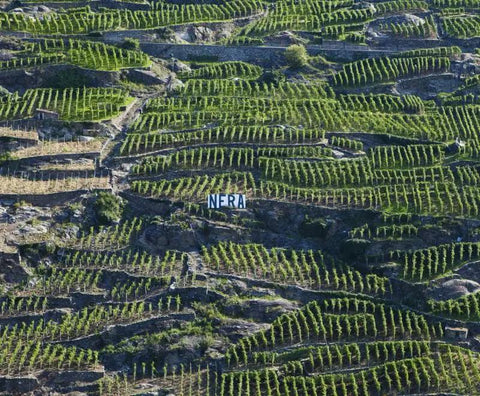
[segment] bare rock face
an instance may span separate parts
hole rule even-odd
[[[190,26],[188,30],[188,33],[190,37],[190,41],[193,42],[210,42],[215,40],[215,32],[211,29],[205,26]]]
[[[478,74],[480,71],[480,65],[478,60],[476,56],[472,54],[462,54],[459,60],[451,61],[451,71],[457,75],[466,74],[472,76]]]
[[[0,52],[0,61],[6,61],[12,59],[13,57],[12,53],[10,51],[2,50]]]
[[[385,19],[384,22],[391,23],[402,24],[400,23],[409,24],[414,24],[417,26],[423,25],[425,23],[425,19],[415,15],[411,14],[406,14],[402,15],[398,15],[390,17]]]
[[[399,80],[396,85],[396,89],[400,94],[404,95],[408,94],[417,95],[423,99],[427,100],[435,98],[438,93],[445,92],[450,92],[454,91],[461,86],[461,81],[454,74],[450,73],[450,74],[423,76],[411,79]]]
[[[50,8],[44,5],[38,5],[36,8],[38,12],[42,12],[44,13],[53,11]]]
[[[218,326],[219,334],[228,337],[232,342],[236,342],[247,334],[251,334],[268,328],[268,325],[251,322],[247,322],[242,320],[231,319],[224,323]]]
[[[292,32],[288,31],[284,31],[267,37],[264,39],[270,43],[278,44],[279,45],[286,46],[294,44],[297,44],[301,42]]]
[[[168,34],[167,41],[179,43],[211,43],[231,36],[236,28],[236,24],[229,22],[214,22],[210,23],[205,23],[197,25],[171,27],[173,33]]]
[[[459,268],[455,271],[456,276],[460,276],[461,278],[465,278],[477,284],[480,284],[480,261],[475,261],[470,263],[469,263]]]
[[[8,37],[2,36],[4,37],[0,37],[0,48],[3,50],[12,50],[16,51],[24,49],[24,44],[18,39],[10,37]]]
[[[167,67],[171,70],[177,73],[180,72],[190,72],[191,70],[190,66],[182,62],[177,59],[173,59],[168,65]]]
[[[52,10],[48,7],[44,5],[38,5],[38,6],[15,8],[10,11],[13,13],[23,13],[32,15],[36,15],[46,13],[52,12]]]
[[[225,311],[230,315],[245,317],[261,322],[271,322],[281,315],[296,309],[296,305],[290,301],[282,299],[266,300],[268,299],[252,299],[239,302],[238,304],[233,304],[225,308]]]
[[[354,10],[355,9],[369,9],[373,12],[376,12],[376,9],[374,3],[363,1],[361,1],[353,5]]]
[[[480,290],[480,284],[474,281],[467,279],[451,279],[442,283],[439,288],[433,291],[434,297],[441,300],[454,299],[476,292]]]
[[[369,25],[369,32],[378,29],[381,25],[400,24],[414,24],[418,26],[425,24],[425,19],[415,15],[411,14],[403,14],[401,15],[394,15],[385,17],[372,22]]]
[[[174,91],[178,89],[183,87],[184,85],[184,84],[181,80],[177,79],[172,79],[169,85],[167,85],[167,90],[172,91]]]
[[[25,222],[30,220],[34,218],[38,218],[40,220],[47,220],[52,216],[48,208],[43,208],[27,205],[15,209],[15,213],[14,215],[16,223]]]
[[[187,251],[198,245],[197,244],[194,233],[191,229],[183,229],[179,226],[173,226],[165,224],[160,224],[156,225],[152,225],[146,228],[143,237],[144,242],[153,248],[163,250],[174,249],[185,250]]]

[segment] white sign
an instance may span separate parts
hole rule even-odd
[[[208,197],[208,209],[219,209],[224,207],[240,209],[246,209],[246,199],[244,194],[210,194]]]

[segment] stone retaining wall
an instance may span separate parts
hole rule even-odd
[[[254,63],[267,66],[273,64],[283,64],[285,47],[271,46],[231,46],[209,45],[178,44],[142,42],[141,49],[148,54],[155,57],[166,58],[174,57],[183,60],[200,60],[204,57],[208,57],[213,60],[224,61],[242,61]],[[365,57],[380,56],[392,53],[392,51],[386,50],[372,50],[364,47],[346,44],[330,43],[328,42],[321,46],[308,46],[307,49],[310,55],[326,55],[333,58],[349,61]]]
[[[15,164],[26,165],[34,165],[40,162],[52,162],[65,163],[66,160],[72,160],[72,161],[84,159],[90,159],[94,160],[100,156],[100,152],[87,152],[83,153],[63,153],[43,155],[21,158],[9,161],[10,166]]]
[[[6,394],[25,394],[32,391],[40,385],[36,377],[31,376],[21,377],[16,377],[4,376],[0,378],[0,390]]]
[[[285,47],[279,46],[233,46],[185,44],[158,43],[143,41],[140,48],[149,55],[162,58],[174,57],[183,60],[193,60],[207,56],[214,58],[219,61],[228,61],[237,60],[266,65],[273,63],[278,64],[284,63],[284,55]],[[350,61],[362,58],[383,56],[402,51],[418,48],[432,48],[442,46],[459,46],[465,51],[472,51],[480,46],[480,37],[466,40],[462,39],[436,40],[425,40],[382,38],[376,40],[373,46],[365,46],[330,40],[326,40],[320,45],[308,45],[307,49],[310,55],[323,55],[337,60]],[[132,34],[138,33],[140,39],[148,33],[144,32],[108,32],[105,37],[106,41],[120,41],[119,33],[123,37],[127,37]]]
[[[80,195],[85,194],[91,192],[88,190],[73,190],[75,191],[70,191],[54,193],[50,194],[4,194],[0,195],[0,201],[17,202],[21,201],[25,201],[32,204],[36,206],[40,206],[49,207],[54,206],[63,205],[74,199],[78,198]],[[109,189],[94,189],[97,191],[109,191]]]
[[[59,64],[51,64],[39,65],[23,69],[6,70],[0,71],[0,85],[12,91],[18,90],[22,93],[21,89],[25,87],[32,88],[43,88],[54,79],[57,78],[59,73],[63,73],[67,74],[72,73],[88,80],[88,86],[95,87],[100,87],[109,86],[117,81],[120,77],[120,72],[116,71],[107,71],[86,69],[75,65],[61,63]]]
[[[399,51],[404,51],[412,49],[425,48],[430,48],[450,46],[459,46],[464,51],[473,51],[480,46],[480,39],[479,37],[468,39],[461,39],[451,38],[440,40],[418,39],[392,37],[384,37],[380,38],[376,38],[374,42],[375,48],[382,49],[387,48]]]

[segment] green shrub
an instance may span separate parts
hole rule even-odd
[[[123,207],[122,199],[109,192],[99,192],[96,200],[94,206],[96,216],[99,223],[104,224],[109,224],[113,222],[119,221],[122,215]]]
[[[122,48],[130,50],[139,50],[140,48],[140,43],[138,39],[132,38],[125,38],[122,43]]]
[[[24,200],[20,200],[20,201],[15,202],[13,206],[15,210],[23,207],[32,206],[32,204]]]
[[[307,65],[309,58],[306,48],[303,45],[295,44],[289,46],[285,51],[285,57],[288,65],[292,68],[299,68]]]
[[[3,163],[14,159],[14,156],[10,153],[12,152],[7,151],[1,154],[0,155],[0,164],[4,164]]]

